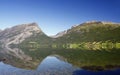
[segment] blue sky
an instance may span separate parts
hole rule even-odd
[[[20,24],[35,22],[39,24],[39,26],[43,31],[44,32],[48,35],[53,35],[61,31],[68,29],[72,26],[76,24],[79,24],[88,21],[96,20],[99,21],[105,21],[120,22],[120,0],[0,0],[0,29],[4,29],[10,27]]]

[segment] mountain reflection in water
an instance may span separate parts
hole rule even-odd
[[[27,70],[14,67],[10,65],[5,64],[2,62],[0,62],[0,75],[119,75],[120,73],[120,69],[114,70],[98,71],[92,71],[84,70],[80,68],[74,66],[66,61],[67,60],[62,57],[63,56],[55,55],[50,55],[52,56],[47,56],[40,64],[36,70]]]
[[[0,75],[72,75],[72,73],[75,69],[72,65],[64,61],[59,59],[61,57],[57,55],[58,56],[47,56],[40,64],[36,70],[27,70],[14,67],[13,67],[10,65],[5,64],[2,62],[0,62]]]
[[[37,71],[45,73],[43,74],[46,75],[48,74],[53,75],[57,75],[55,74],[64,75],[72,75],[72,73],[75,69],[72,65],[64,61],[59,59],[61,57],[59,56],[55,57],[57,56],[49,56],[45,58],[38,67]]]

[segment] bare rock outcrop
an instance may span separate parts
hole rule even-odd
[[[28,59],[26,58],[32,59],[30,57],[26,56],[22,50],[18,49],[11,49],[10,46],[12,44],[19,44],[25,40],[26,39],[33,35],[33,34],[36,35],[39,33],[40,34],[44,34],[41,29],[40,29],[36,23],[30,23],[28,24],[23,24],[15,26],[11,28],[8,28],[2,31],[0,31],[0,42],[2,46],[0,47],[4,48],[7,53],[12,53],[10,52],[15,53],[13,55],[21,59]]]

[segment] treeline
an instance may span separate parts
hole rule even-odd
[[[99,42],[87,42],[73,43],[66,43],[62,44],[61,42],[61,44],[57,43],[45,44],[39,44],[36,42],[30,42],[26,45],[23,47],[32,48],[56,48],[69,49],[78,49],[91,50],[99,50],[103,49],[108,50],[115,48],[116,49],[120,49],[120,42],[115,42],[107,41],[103,42],[101,41]]]
[[[72,49],[83,49],[90,50],[88,49],[93,50],[97,50],[106,49],[104,50],[110,49],[117,48],[115,49],[120,49],[120,43],[118,42],[113,42],[115,43],[107,41],[106,41],[104,42],[84,42],[78,43],[74,43],[60,44],[62,45],[58,44],[52,44],[52,48],[59,48]]]

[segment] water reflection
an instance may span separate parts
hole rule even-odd
[[[58,58],[62,58],[61,57],[57,55],[58,56],[47,56],[40,64],[36,70],[27,70],[14,67],[10,65],[5,64],[2,62],[0,62],[0,72],[1,74],[0,75],[72,75],[72,72],[76,70],[76,68],[71,65],[73,64],[69,64],[69,63],[64,61]]]
[[[45,75],[49,74],[50,75],[58,75],[56,74],[63,75],[72,75],[72,72],[76,69],[71,65],[73,64],[69,64],[69,63],[64,61],[58,58],[62,58],[61,57],[57,55],[58,56],[49,56],[44,59],[39,66],[38,65],[37,71],[41,72]]]
[[[72,64],[68,63],[66,59],[61,56],[57,55],[51,55],[49,56],[48,56],[44,59],[43,60],[38,66],[35,70],[29,70],[17,68],[7,64],[5,64],[2,62],[0,62],[0,75],[119,75],[120,73],[120,69],[111,70],[99,71],[95,71],[85,70],[78,67],[73,66]]]
[[[24,58],[24,56],[28,56],[32,58],[31,60],[25,60],[13,55],[14,53],[9,54],[5,54],[1,53],[0,56],[0,60],[4,60],[4,64],[3,62],[0,62],[0,75],[100,75],[116,75],[116,74],[120,75],[120,55],[120,51],[119,49],[103,50],[80,50],[74,49],[76,50],[70,49],[36,49],[30,50],[32,49],[22,49],[22,50],[24,53],[23,54],[18,52],[20,57],[21,56],[22,58],[22,54]]]
[[[83,70],[78,70],[74,71],[72,75],[120,75],[120,69],[116,69],[118,70],[111,70],[99,71],[95,71],[97,72]]]
[[[33,71],[27,70],[14,67],[10,65],[6,64],[5,64],[2,62],[0,62],[0,75],[34,75],[36,73]]]

